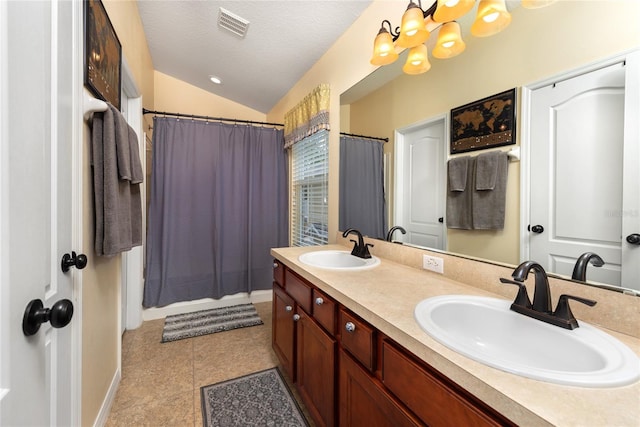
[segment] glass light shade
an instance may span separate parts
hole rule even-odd
[[[447,22],[440,28],[437,41],[432,53],[434,57],[442,59],[450,58],[456,56],[465,50],[466,45],[462,39],[460,25],[456,22]]]
[[[371,65],[387,65],[393,63],[398,58],[398,54],[396,53],[392,38],[389,32],[383,27],[382,27],[375,39],[373,55],[370,61]]]
[[[423,73],[427,71],[431,68],[428,58],[428,53],[426,45],[422,44],[412,48],[411,49],[408,54],[407,59],[403,67],[403,73],[414,75]]]
[[[453,21],[461,17],[470,11],[473,7],[475,3],[475,0],[438,0],[437,4],[437,8],[433,16],[433,19],[438,22],[448,22]]]
[[[556,2],[558,0],[521,0],[521,4],[523,8],[532,9],[540,8],[545,7],[551,4]]]
[[[402,18],[402,22],[400,30],[400,35],[396,42],[399,47],[406,48],[414,47],[423,43],[428,39],[430,34],[427,30],[425,24],[423,12],[417,5],[411,2],[407,8]]]
[[[505,0],[481,0],[479,4],[476,18],[471,27],[471,32],[474,36],[481,37],[491,36],[501,31],[508,26],[511,21],[511,15],[506,9]]]

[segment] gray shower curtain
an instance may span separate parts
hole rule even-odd
[[[387,223],[385,204],[383,154],[383,145],[381,141],[364,138],[345,136],[341,136],[340,140],[339,229],[343,231],[349,228],[356,228],[364,235],[375,238],[385,238]]]
[[[148,224],[145,288],[143,302],[144,307],[163,306],[174,302],[208,298],[217,298],[242,292],[270,289],[272,284],[272,259],[269,252],[271,247],[288,246],[287,162],[282,130],[260,127],[217,123],[162,117],[155,117],[154,122],[152,183]]]

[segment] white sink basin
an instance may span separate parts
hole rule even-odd
[[[354,256],[348,251],[326,250],[328,251],[317,251],[306,253],[300,256],[299,259],[302,263],[315,267],[338,270],[360,270],[372,268],[380,264],[380,259],[373,256],[369,259],[365,259]]]
[[[567,385],[586,387],[614,387],[632,384],[640,378],[640,358],[625,345],[612,336],[581,321],[578,329],[568,330],[533,319],[510,310],[511,301],[484,297],[456,295],[447,295],[423,300],[415,308],[414,315],[420,327],[436,340],[453,350],[479,362],[507,372],[538,380]]]

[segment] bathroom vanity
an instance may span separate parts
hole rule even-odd
[[[510,269],[497,267],[495,291],[492,285],[476,287],[457,279],[415,268],[410,261],[421,258],[422,250],[374,241],[373,253],[382,259],[376,268],[356,271],[333,270],[311,267],[299,261],[300,254],[320,250],[347,250],[342,244],[308,248],[278,248],[271,251],[274,259],[273,310],[273,347],[281,362],[282,368],[294,383],[317,425],[326,426],[384,425],[395,426],[428,425],[432,426],[545,425],[637,425],[639,418],[640,383],[612,388],[583,388],[559,385],[530,379],[486,366],[453,351],[433,339],[420,328],[414,318],[414,309],[418,302],[430,297],[449,294],[488,296],[510,299],[513,288],[503,289],[499,283],[499,273],[508,278]],[[445,268],[469,269],[468,276],[482,281],[482,275],[474,271],[474,261],[445,260]],[[640,354],[640,341],[637,336],[606,330],[636,352]],[[631,312],[637,313],[638,297],[627,297]]]

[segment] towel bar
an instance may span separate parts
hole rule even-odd
[[[509,161],[514,162],[520,161],[520,157],[521,151],[520,146],[517,146],[508,151],[507,154]]]
[[[106,111],[108,107],[106,102],[95,98],[88,94],[88,93],[85,89],[83,92],[83,113],[84,119],[88,121],[91,116],[94,112],[101,112]]]

